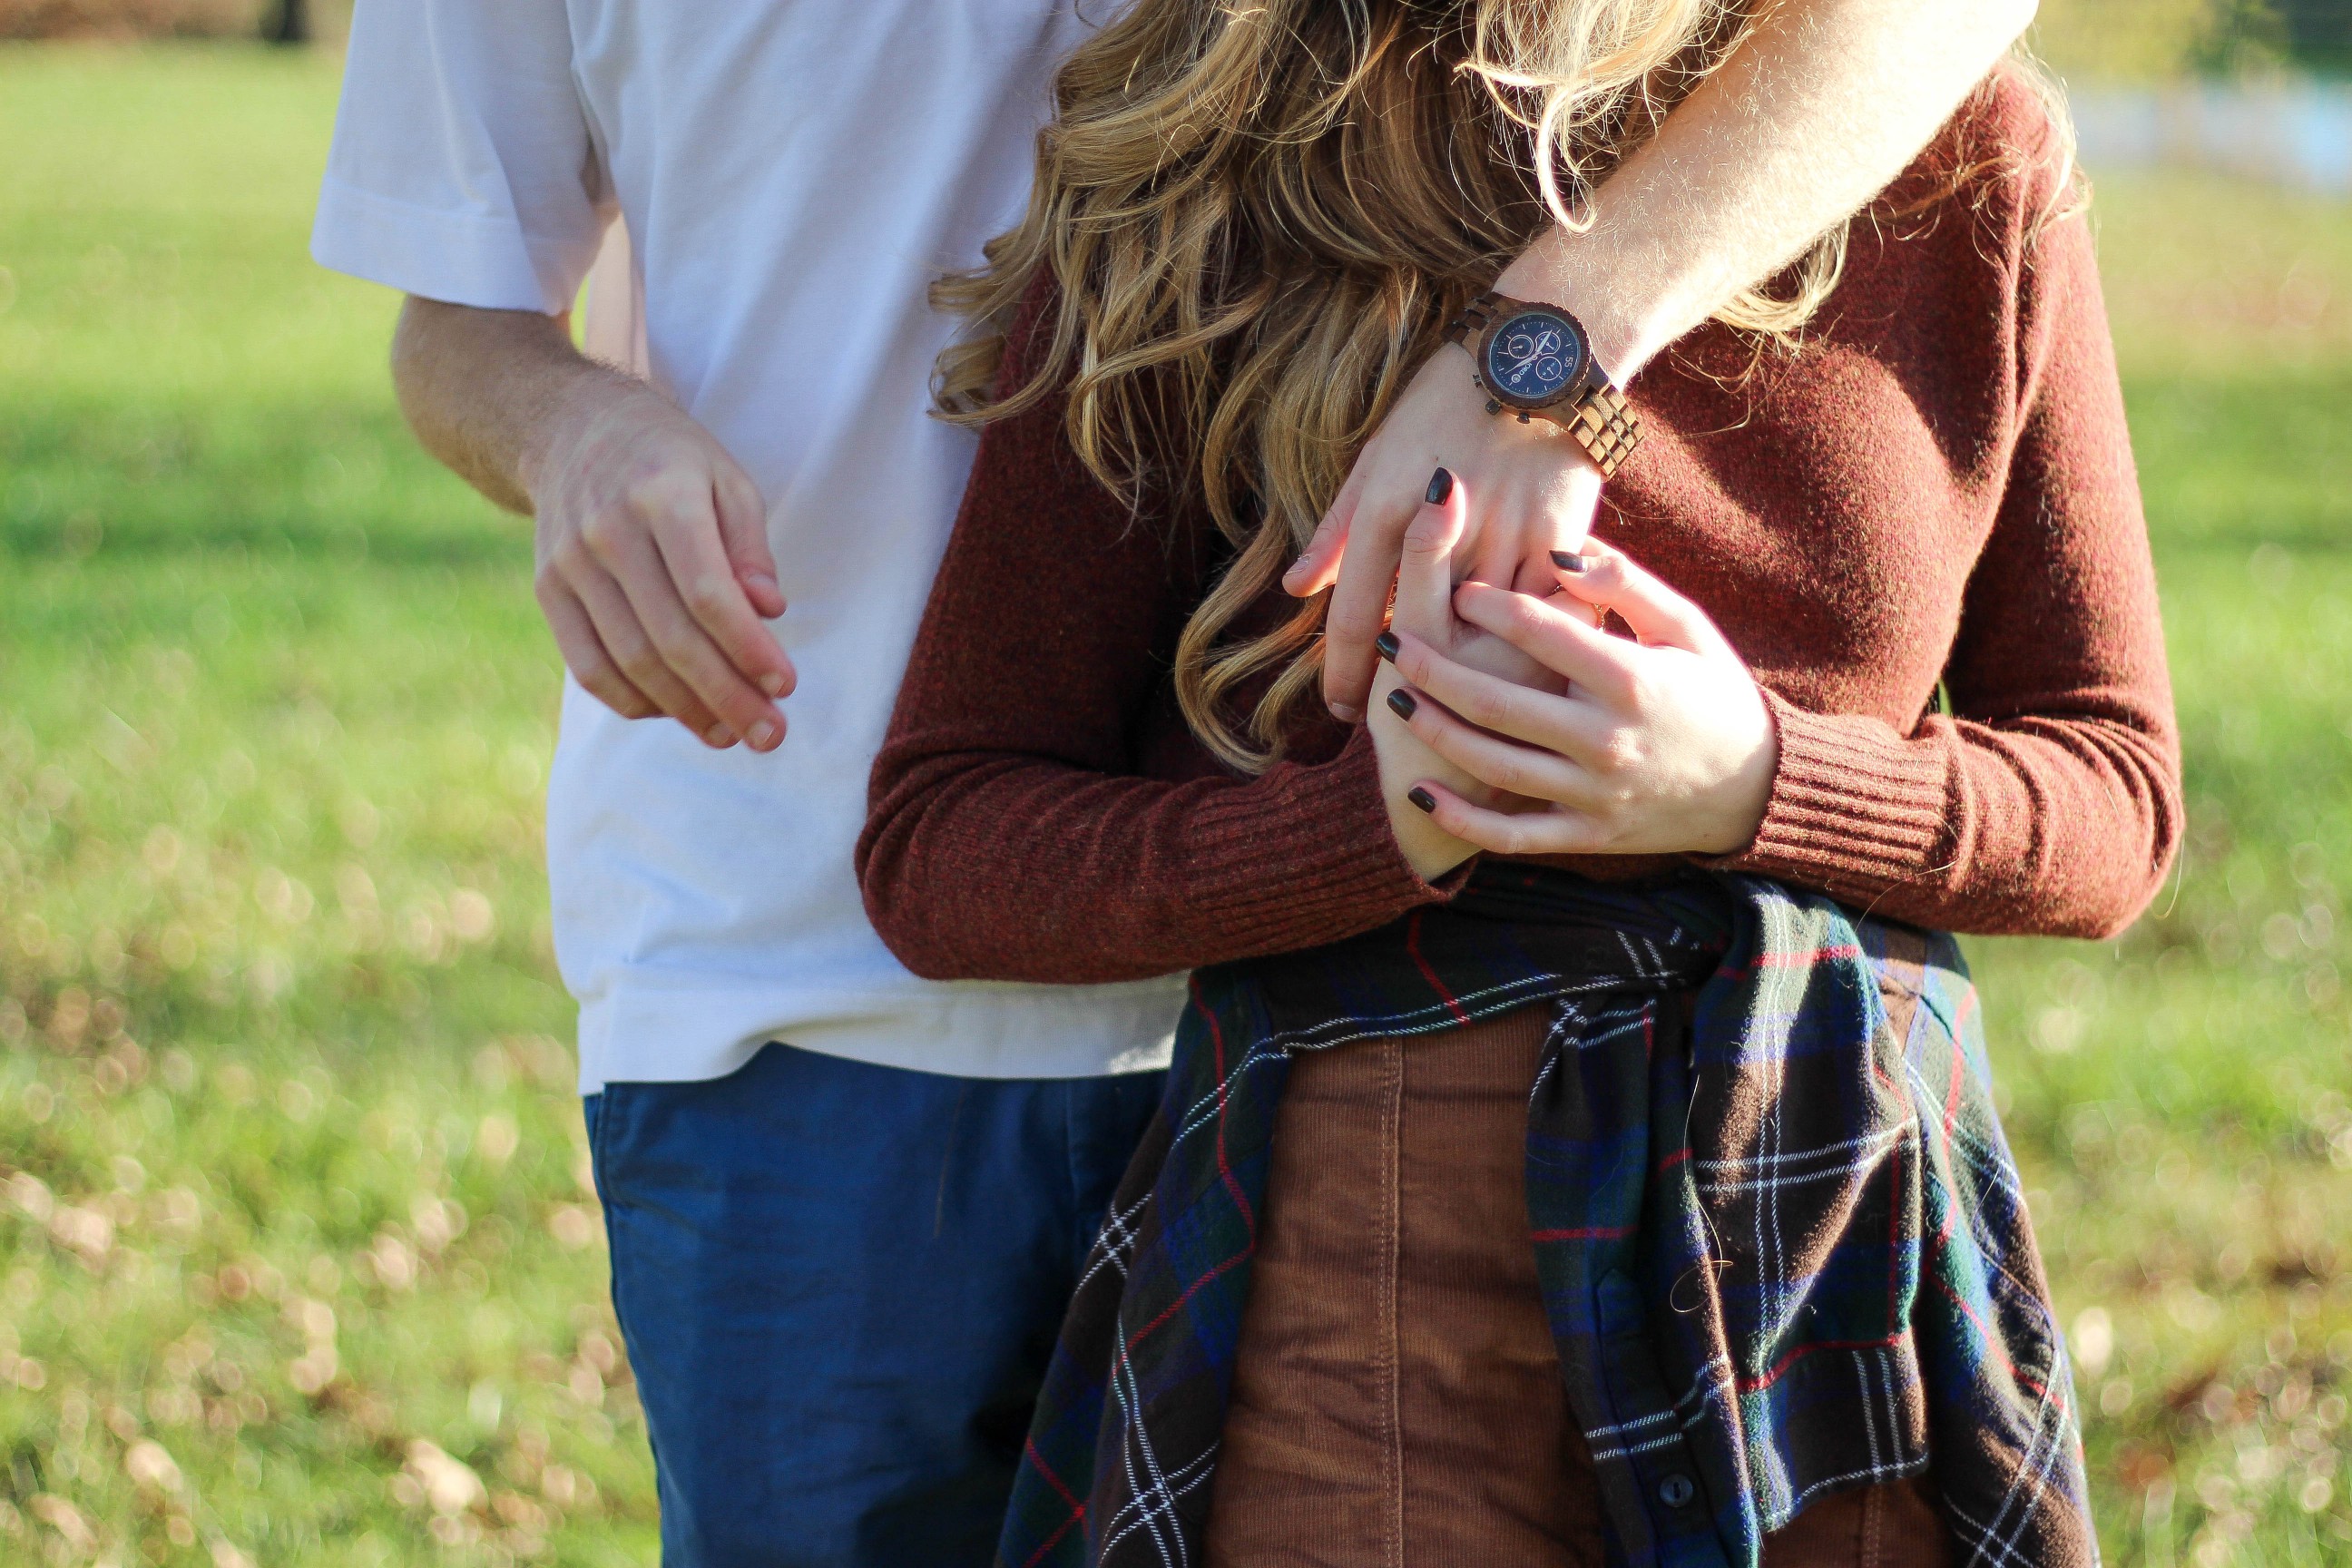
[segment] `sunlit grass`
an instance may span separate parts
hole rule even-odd
[[[2189,848],[2177,883],[2120,943],[1973,943],[2010,1111],[2059,1302],[2074,1327],[2104,1539],[2112,1559],[2156,1564],[2352,1563],[2346,1400],[2352,1383],[2352,1015],[2346,994],[2347,893],[2352,890],[2352,208],[2208,178],[2104,180],[2095,209],[2158,559],[2187,754]]]
[[[0,1562],[337,1564],[652,1559],[650,1470],[604,1299],[601,1232],[583,1181],[563,1002],[548,951],[538,826],[556,668],[529,597],[524,536],[419,456],[400,429],[381,367],[392,301],[303,260],[309,204],[333,106],[332,62],[230,50],[0,52]],[[2118,944],[1975,943],[2010,1113],[2063,1311],[2076,1325],[2105,1540],[2118,1563],[2352,1563],[2345,1403],[2352,1375],[2352,1043],[2344,989],[2352,815],[2352,212],[2213,182],[2105,182],[2099,206],[2189,748],[2192,846],[2178,886]]]
[[[333,62],[245,51],[74,52],[0,52],[0,1560],[372,1564],[412,1561],[647,1562],[652,1557],[650,1471],[604,1297],[601,1230],[586,1184],[563,1003],[549,953],[538,822],[556,669],[528,600],[525,538],[417,455],[400,429],[382,373],[391,300],[304,260],[308,206],[333,107]]]

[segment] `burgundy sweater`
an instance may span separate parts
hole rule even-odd
[[[2162,882],[2181,830],[2178,745],[2148,546],[2088,229],[2079,216],[2036,227],[2056,174],[2037,153],[2049,128],[2031,92],[1999,76],[1874,210],[1935,193],[1965,153],[2022,153],[1919,216],[1857,221],[1843,279],[1794,355],[1766,354],[1714,324],[1691,334],[1632,384],[1649,438],[1609,485],[1596,529],[1710,613],[1762,686],[1778,729],[1779,767],[1761,826],[1744,852],[1705,863],[1811,888],[1880,915],[1958,931],[2105,936],[2129,923]],[[1054,404],[988,427],[873,777],[858,865],[867,910],[887,944],[919,975],[1070,983],[1122,980],[1328,943],[1448,897],[1405,864],[1387,826],[1369,734],[1302,713],[1290,758],[1254,779],[1225,773],[1187,733],[1169,689],[1174,640],[1223,554],[1190,505],[1130,513],[1076,460]],[[1603,878],[1655,869],[1657,858],[1590,858],[1566,862]],[[1931,711],[1940,677],[1952,711]]]

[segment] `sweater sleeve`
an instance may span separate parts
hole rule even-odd
[[[1945,678],[1953,712],[1927,715],[1909,736],[1877,719],[1815,713],[1770,695],[1780,746],[1779,771],[1762,826],[1748,851],[1715,864],[1822,889],[1843,901],[1906,921],[1959,931],[2105,937],[2129,925],[2163,883],[2182,831],[2179,752],[2147,533],[2089,231],[2079,216],[2052,224],[2022,256],[2017,322],[2021,419],[2002,503],[1967,589]]]
[[[1140,776],[1139,751],[1181,624],[1200,594],[1199,539],[1178,539],[1129,512],[1081,467],[1061,437],[1061,405],[1050,403],[988,426],[876,767],[856,859],[866,910],[881,938],[913,972],[928,978],[1085,983],[1138,978],[1338,941],[1446,896],[1411,870],[1389,829],[1368,734],[1360,731],[1335,759],[1319,764],[1279,763],[1256,779],[1215,776],[1173,781]]]

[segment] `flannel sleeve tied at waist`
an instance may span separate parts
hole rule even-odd
[[[1048,1371],[999,1553],[1003,1568],[1198,1564],[1277,1115],[1292,1052],[1433,1032],[1538,1003],[1553,1015],[1527,1119],[1526,1191],[1538,1278],[1568,1394],[1601,1479],[1612,1564],[1751,1565],[1765,1535],[1829,1490],[1933,1470],[1960,1561],[2015,1567],[2096,1563],[2072,1382],[2011,1157],[1994,1111],[1976,996],[1953,939],[1855,916],[1827,900],[1756,879],[1694,874],[1659,888],[1615,889],[1550,868],[1490,864],[1453,903],[1317,952],[1204,970],[1194,977],[1163,1104],[1097,1239]]]

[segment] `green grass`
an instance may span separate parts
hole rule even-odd
[[[423,1561],[636,1563],[655,1555],[649,1463],[608,1309],[540,869],[539,796],[552,730],[556,665],[529,599],[527,536],[429,465],[402,431],[383,372],[392,300],[306,262],[307,214],[333,110],[333,62],[244,50],[0,52],[0,1561],[234,1562],[372,1564]],[[425,1442],[472,1468],[483,1496],[445,1479],[438,1509]],[[145,1441],[169,1455],[177,1485],[162,1485]]]
[[[2352,1389],[2352,1016],[2344,984],[2352,870],[2352,207],[2174,175],[2104,182],[2094,206],[2160,577],[2186,752],[2189,845],[2176,884],[2122,942],[1972,943],[2009,1112],[2058,1299],[2086,1363],[2081,1380],[2104,1542],[2118,1562],[2289,1564],[2352,1562],[2346,1400]]]
[[[648,1562],[655,1552],[649,1464],[610,1316],[548,941],[538,821],[557,666],[529,595],[525,535],[419,456],[398,426],[382,366],[393,301],[303,259],[309,206],[332,112],[332,62],[247,49],[0,51],[0,1563],[341,1564]],[[2346,981],[2352,820],[2352,209],[2171,178],[2103,187],[2097,209],[2164,587],[2189,755],[2190,847],[2177,887],[2119,943],[1976,943],[2005,1097],[2063,1310],[2077,1328],[2104,1538],[2119,1563],[2351,1563],[2352,1043]]]

